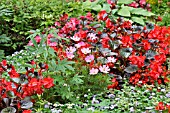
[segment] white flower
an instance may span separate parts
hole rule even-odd
[[[76,50],[76,48],[72,46],[70,46],[70,47],[66,49],[66,52],[70,53],[74,53]]]
[[[81,51],[83,54],[87,54],[91,52],[92,51],[88,48],[82,48]]]
[[[110,69],[108,66],[104,65],[102,66],[101,67],[100,65],[99,70],[104,73],[109,73]]]
[[[117,60],[113,57],[107,57],[107,62],[110,63],[115,63],[116,61]]]
[[[98,38],[96,35],[97,34],[91,33],[89,33],[88,36],[91,40],[94,40]]]
[[[67,52],[66,51],[67,58],[72,59],[73,59],[75,55],[73,53]]]
[[[78,36],[74,36],[69,38],[73,39],[72,40],[76,41],[80,41],[80,38]]]
[[[86,62],[90,62],[94,60],[94,56],[92,55],[88,55],[90,56],[86,56],[85,60]]]
[[[98,73],[99,70],[94,68],[93,68],[91,69],[90,70],[90,75],[94,75]]]

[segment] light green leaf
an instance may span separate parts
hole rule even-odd
[[[119,10],[117,9],[113,9],[112,12],[113,15]]]
[[[132,16],[131,15],[129,9],[125,7],[123,7],[118,11],[118,15],[128,17]]]
[[[108,13],[111,11],[110,4],[103,4],[103,6],[102,10],[104,10]]]
[[[147,16],[151,16],[155,15],[155,14],[144,9],[140,8],[133,8],[135,9],[131,10],[132,15],[133,14]]]
[[[132,17],[132,20],[137,23],[143,25],[145,25],[145,23],[143,19],[139,17]]]
[[[13,107],[9,107],[2,109],[1,113],[16,113],[16,109]]]
[[[54,49],[50,48],[49,47],[48,52],[53,56],[55,56],[55,52]]]
[[[96,5],[91,8],[96,11],[100,11],[102,9],[101,5]]]
[[[135,0],[118,0],[118,4],[129,4],[133,2]]]

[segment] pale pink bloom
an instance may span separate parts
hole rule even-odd
[[[98,38],[96,35],[97,34],[91,33],[89,33],[88,36],[91,40],[94,40]]]
[[[93,68],[91,69],[90,70],[90,75],[94,75],[98,73],[99,70],[96,68],[97,69]]]
[[[72,59],[74,58],[74,54],[69,52],[66,52],[67,58]]]
[[[65,52],[74,53],[76,50],[76,48],[72,46],[71,46],[65,50],[67,51]]]
[[[117,60],[113,57],[107,57],[107,62],[110,63],[115,63],[116,61]]]
[[[91,52],[92,51],[88,48],[82,48],[81,51],[83,54],[87,54]]]
[[[72,40],[76,41],[80,41],[80,38],[78,36],[74,36],[69,38],[73,39]]]
[[[104,73],[109,73],[110,69],[108,66],[104,65],[102,66],[101,67],[100,65],[99,70]]]
[[[61,24],[59,22],[55,22],[55,26],[60,26]]]
[[[52,47],[57,46],[57,42],[51,42],[47,45],[52,46],[54,46]]]
[[[26,45],[31,46],[35,45],[31,42],[33,41],[28,41],[30,42]]]
[[[94,60],[94,56],[92,55],[88,55],[90,56],[86,56],[85,60],[86,62],[90,62]]]
[[[81,46],[85,46],[85,43],[83,42],[79,42],[79,43],[74,45],[78,48],[80,48]]]

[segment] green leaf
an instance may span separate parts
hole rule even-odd
[[[31,38],[31,39],[32,42],[37,49],[38,45],[35,39],[33,38]]]
[[[33,107],[33,103],[31,101],[27,100],[22,100],[21,103],[21,108],[24,109],[28,109],[32,107]]]
[[[119,40],[114,41],[110,40],[109,43],[109,45],[112,46],[110,47],[114,49],[114,50],[118,48],[120,44],[121,44]]]
[[[103,4],[103,6],[102,10],[104,10],[108,13],[111,11],[110,4]]]
[[[118,15],[128,17],[132,16],[131,15],[129,9],[125,7],[123,7],[118,11]]]
[[[7,94],[8,97],[11,98],[15,98],[16,97],[13,91],[8,91]]]
[[[122,48],[119,52],[122,57],[127,58],[129,57],[132,51],[132,48]]]
[[[13,82],[14,81],[15,83],[19,83],[20,82],[20,78],[18,78],[14,77],[16,78],[11,78]]]
[[[131,11],[132,15],[133,14],[145,16],[151,16],[155,15],[155,14],[144,9],[140,8],[133,8]]]
[[[56,56],[55,53],[54,49],[50,48],[49,47],[48,51],[52,56]]]
[[[132,17],[132,21],[133,21],[139,24],[144,25],[145,25],[145,23],[143,19],[139,17]]]
[[[79,84],[83,84],[83,80],[77,75],[75,75],[72,80],[72,83],[78,85]]]
[[[137,71],[138,69],[137,65],[131,65],[127,67],[126,67],[124,71],[128,73],[133,73]]]
[[[2,109],[1,113],[16,113],[16,109],[13,107],[9,107]]]
[[[91,8],[96,11],[100,11],[102,9],[101,5],[96,5]]]
[[[118,4],[129,4],[133,2],[135,0],[118,0]]]
[[[113,15],[119,10],[117,9],[113,9],[112,12]]]

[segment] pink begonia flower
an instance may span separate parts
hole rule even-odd
[[[101,67],[100,65],[99,70],[104,73],[109,73],[110,69],[108,66],[104,65],[102,66]]]
[[[117,60],[113,57],[107,57],[107,62],[110,63],[115,63],[116,61]]]
[[[73,59],[75,55],[73,53],[67,52],[66,53],[67,58],[72,59]]]
[[[71,46],[70,47],[66,49],[66,52],[70,53],[74,53],[76,50],[76,48]]]
[[[80,41],[80,38],[78,36],[74,36],[69,38],[73,39],[72,40],[76,41]]]
[[[94,56],[92,55],[88,55],[90,56],[86,56],[85,60],[86,62],[90,62],[94,60]]]
[[[99,70],[96,68],[97,69],[93,68],[91,69],[90,70],[90,75],[94,75],[98,73]]]
[[[129,6],[136,8],[140,5],[139,4],[135,2],[131,2],[133,3],[129,4]]]
[[[60,26],[61,24],[59,22],[55,22],[55,26]]]
[[[97,34],[91,33],[89,33],[88,36],[91,40],[94,40],[98,38],[96,35]]]
[[[41,39],[41,37],[40,36],[36,36],[35,39],[37,43],[40,43]]]
[[[110,4],[115,3],[111,0],[107,0],[107,3]]]
[[[92,51],[88,48],[82,48],[81,51],[83,54],[87,54],[91,52]]]
[[[83,42],[79,42],[79,43],[74,45],[78,48],[80,48],[81,46],[85,46],[85,43]]]
[[[146,0],[141,0],[138,2],[142,5],[145,5],[146,4]]]

